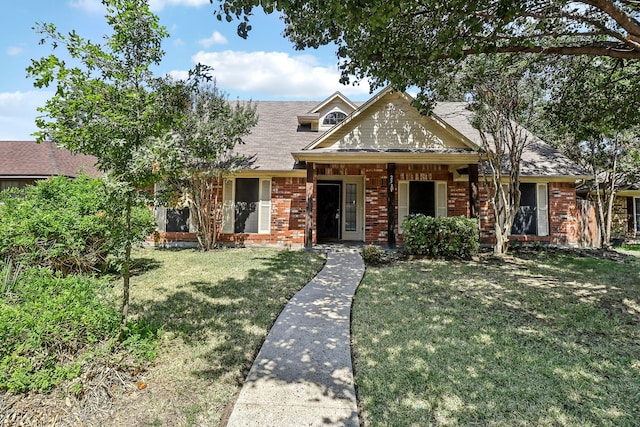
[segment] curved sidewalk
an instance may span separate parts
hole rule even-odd
[[[355,252],[328,252],[325,266],[312,280],[291,299],[277,319],[254,362],[227,423],[227,427],[252,426],[358,426],[359,422],[351,361],[350,338],[350,314],[352,298],[364,272],[364,264],[359,253]]]

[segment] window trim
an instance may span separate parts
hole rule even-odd
[[[335,111],[328,112],[323,118],[322,122],[322,126],[333,126],[338,124],[345,120],[347,116],[347,114],[342,111],[338,110],[333,110]],[[334,123],[328,123],[327,121],[331,115],[333,122]],[[337,115],[341,115],[344,116],[339,119],[338,119]]]
[[[640,205],[640,197],[633,196],[633,231],[636,235],[640,234],[640,211],[638,208]]]
[[[535,199],[536,203],[535,207],[536,219],[536,234],[518,234],[510,233],[514,236],[529,236],[546,237],[550,235],[550,227],[548,203],[549,203],[548,187],[548,183],[540,183],[522,182],[520,184],[535,184]],[[513,223],[512,228],[513,230]]]
[[[258,228],[257,233],[235,233],[235,219],[236,177],[223,179],[223,223],[222,230],[223,234],[270,234],[271,230],[272,178],[243,177],[240,178],[251,178],[258,179]]]

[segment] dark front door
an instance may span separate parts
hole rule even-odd
[[[323,241],[334,241],[340,239],[340,234],[341,214],[340,210],[341,192],[341,183],[337,182],[318,182],[317,187],[317,230],[318,240]]]

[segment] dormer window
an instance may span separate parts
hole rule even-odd
[[[342,112],[336,111],[337,112],[332,112],[326,115],[323,121],[323,125],[335,125],[341,122],[346,118],[346,114]]]

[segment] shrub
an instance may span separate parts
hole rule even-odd
[[[98,297],[98,292],[106,282],[85,276],[61,276],[43,268],[30,268],[23,273],[14,287],[14,293],[18,296],[10,301],[0,300],[0,340],[3,344],[0,348],[0,388],[14,393],[28,390],[45,391],[61,381],[78,375],[81,363],[75,358],[88,344],[97,342],[117,333],[119,324],[119,313]]]
[[[19,263],[50,268],[67,274],[76,272],[105,271],[108,267],[117,265],[122,245],[123,225],[119,219],[120,215],[113,208],[114,204],[103,180],[81,176],[74,180],[63,177],[57,177],[41,181],[20,190],[11,190],[0,193],[0,259],[8,257]],[[139,207],[134,212],[133,228],[137,240],[141,240],[153,231],[154,225],[153,215],[148,209]]]
[[[478,252],[479,246],[479,234],[477,220],[464,217],[430,217],[420,214],[407,216],[403,223],[403,239],[405,252],[414,255],[425,255],[434,257],[455,258],[463,258],[467,259]]]
[[[120,350],[116,345],[119,332],[120,314],[111,301],[105,298],[110,286],[106,279],[77,275],[64,276],[43,268],[30,268],[21,273],[13,288],[12,298],[0,298],[0,385],[0,389],[14,393],[27,391],[46,392],[65,380],[70,380],[79,376],[83,362],[110,355],[103,353],[101,343],[111,343],[108,348]],[[152,359],[157,355],[158,331],[143,321],[128,322],[128,334],[123,346],[137,361]]]
[[[378,265],[383,263],[386,261],[385,252],[378,246],[370,244],[362,248],[361,254],[365,264],[370,265]]]

